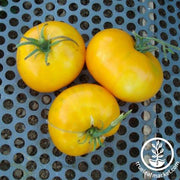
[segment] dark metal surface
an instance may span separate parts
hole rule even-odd
[[[32,180],[36,179],[61,180],[69,179],[80,180],[118,180],[140,180],[145,179],[135,164],[140,158],[141,147],[144,141],[156,136],[162,137],[168,140],[172,143],[175,153],[175,161],[180,160],[180,89],[179,68],[180,64],[179,55],[179,51],[172,55],[168,53],[168,61],[164,60],[162,51],[157,52],[156,55],[161,63],[164,71],[164,81],[161,89],[154,98],[146,102],[136,104],[134,103],[126,103],[119,101],[120,106],[123,112],[133,107],[133,112],[122,124],[117,134],[111,137],[106,139],[105,146],[92,153],[82,157],[71,157],[61,153],[54,146],[49,136],[47,128],[47,118],[48,110],[55,96],[63,90],[47,94],[35,92],[25,85],[21,79],[16,69],[16,51],[14,48],[19,41],[23,33],[33,26],[42,22],[51,20],[64,21],[74,26],[82,35],[87,44],[94,34],[103,29],[113,27],[122,29],[130,33],[133,30],[142,34],[150,36],[154,35],[158,38],[175,45],[179,45],[180,35],[180,1],[176,0],[112,0],[79,0],[75,1],[71,0],[36,0],[32,1],[22,0],[13,0],[7,1],[0,1],[0,92],[0,130],[1,134],[0,145],[0,180],[11,180],[15,179]],[[93,78],[89,75],[88,70],[84,69],[78,77],[71,85],[87,82],[94,82]],[[164,177],[164,179],[180,179],[180,167],[168,177]]]

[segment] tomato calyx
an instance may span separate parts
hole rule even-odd
[[[46,39],[44,35],[44,32],[45,26],[49,25],[47,24],[48,23],[44,24],[41,30],[39,37],[39,39],[31,38],[23,36],[23,38],[27,40],[27,41],[20,43],[16,45],[17,48],[21,46],[28,45],[32,45],[36,47],[32,52],[25,57],[25,60],[32,56],[33,55],[38,55],[40,53],[44,53],[45,55],[45,61],[46,65],[47,65],[51,64],[48,61],[48,56],[51,50],[51,47],[60,43],[64,41],[70,41],[74,43],[78,46],[78,43],[74,40],[66,36],[57,36],[50,39]]]
[[[104,135],[109,132],[120,123],[130,114],[132,110],[129,110],[129,111],[124,114],[125,113],[121,113],[114,121],[112,121],[108,127],[104,129],[100,129],[96,127],[95,128],[93,124],[92,124],[90,128],[84,132],[81,136],[81,138],[84,137],[84,140],[83,141],[79,140],[80,145],[81,144],[83,144],[88,141],[90,142],[88,142],[89,144],[93,143],[93,151],[97,148],[98,144],[101,146],[103,145],[101,141],[101,138],[105,138]],[[92,121],[93,122],[93,118]]]
[[[178,50],[179,52],[180,48],[179,47],[172,45],[161,40],[157,38],[153,37],[145,37],[141,36],[133,31],[133,33],[135,40],[135,49],[140,52],[142,53],[151,52],[158,50],[160,49],[158,47],[153,45],[152,43],[158,43],[162,45],[162,48],[165,60],[167,60],[167,52],[172,53],[170,54],[174,54],[174,51],[172,49]]]

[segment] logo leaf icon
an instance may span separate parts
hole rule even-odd
[[[153,149],[152,148],[152,153],[156,155],[157,154],[155,150]]]
[[[159,150],[161,148],[163,144],[161,142],[158,147]]]
[[[152,147],[156,149],[155,143],[154,145],[152,142]]]
[[[159,155],[159,158],[162,158],[163,156],[164,155]]]
[[[160,154],[164,152],[164,151],[163,147],[160,151]]]
[[[158,148],[159,142],[160,141],[156,141],[156,148]]]

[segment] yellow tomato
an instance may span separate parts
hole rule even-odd
[[[102,85],[118,98],[124,101],[131,102],[139,102],[144,101],[150,98],[156,94],[160,88],[162,84],[163,78],[163,72],[160,64],[158,60],[149,52],[142,53],[135,49],[135,43],[132,37],[127,33],[123,31],[118,29],[113,28],[111,29],[102,30],[93,37],[88,45],[87,50],[86,61],[87,67],[90,72],[95,79]]]
[[[19,44],[17,46],[17,68],[21,77],[26,84],[33,89],[40,92],[51,92],[59,89],[67,85],[73,81],[79,74],[83,67],[85,60],[85,45],[82,37],[76,29],[70,25],[63,22],[51,21],[37,25],[28,30],[21,39]]]
[[[51,138],[56,147],[62,152],[66,154],[74,156],[78,156],[89,153],[101,145],[104,141],[105,137],[113,135],[118,129],[121,121],[127,114],[123,115],[122,113],[120,116],[120,111],[119,106],[114,96],[110,94],[107,90],[102,87],[98,85],[92,84],[81,84],[69,88],[65,90],[55,99],[50,108],[48,118],[48,127]]]

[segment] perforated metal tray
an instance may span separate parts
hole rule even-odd
[[[1,134],[0,145],[0,180],[11,180],[15,179],[32,180],[46,179],[51,180],[91,180],[138,180],[146,179],[137,167],[135,163],[140,160],[140,152],[142,144],[145,140],[156,136],[165,138],[172,143],[175,153],[175,161],[180,161],[180,89],[179,68],[180,64],[179,53],[175,51],[175,55],[168,54],[168,61],[165,61],[161,50],[155,53],[162,65],[164,72],[164,81],[161,89],[154,98],[146,102],[136,104],[119,101],[120,106],[122,111],[126,111],[133,107],[133,112],[122,124],[117,134],[105,140],[105,146],[90,154],[80,157],[71,157],[61,153],[54,146],[49,136],[47,126],[47,120],[48,110],[53,100],[62,90],[47,94],[35,92],[24,84],[16,70],[16,51],[15,46],[19,41],[23,33],[33,26],[45,21],[54,20],[66,22],[73,25],[82,35],[87,44],[94,34],[103,29],[113,27],[122,29],[130,33],[133,29],[138,33],[150,36],[154,36],[169,43],[180,46],[180,1],[176,0],[100,0],[96,1],[92,0],[32,0],[0,0],[0,15],[0,130]],[[80,83],[90,82],[94,82],[93,78],[89,75],[88,71],[84,68],[80,75],[70,86]],[[180,167],[175,172],[168,176],[160,179],[180,179]]]

